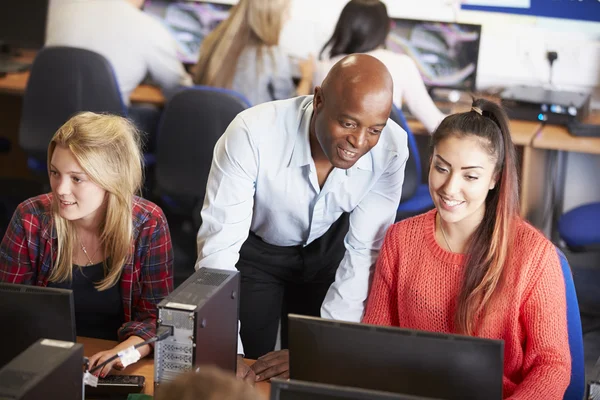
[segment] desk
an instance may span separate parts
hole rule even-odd
[[[571,135],[565,126],[553,125],[546,125],[541,128],[539,133],[535,135],[529,148],[529,163],[534,173],[529,190],[531,194],[527,200],[533,205],[537,205],[538,212],[532,207],[528,208],[529,213],[524,215],[528,216],[536,226],[547,229],[552,239],[557,240],[557,225],[558,219],[563,212],[566,171],[568,153],[573,152],[600,155],[600,137],[579,137]],[[594,112],[583,122],[595,124],[600,124],[600,112]],[[552,209],[546,209],[547,199],[545,195],[555,193]]]
[[[112,370],[116,374],[137,375],[141,375],[145,377],[145,386],[142,393],[146,394],[153,395],[154,391],[154,360],[152,355],[129,366],[123,371]],[[77,337],[77,342],[84,346],[84,355],[89,357],[101,351],[113,348],[118,343],[116,342],[107,340],[84,337]],[[259,382],[255,384],[257,389],[268,400],[270,393],[270,383],[266,382]],[[254,364],[254,360],[245,360],[250,365]]]

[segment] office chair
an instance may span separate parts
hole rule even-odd
[[[68,47],[47,47],[38,52],[32,66],[23,101],[19,135],[19,143],[28,156],[28,166],[35,172],[45,173],[48,145],[54,133],[74,114],[83,111],[103,112],[125,116],[126,111],[112,67],[108,60],[100,54],[87,50]]]
[[[390,118],[400,126],[407,132],[408,141],[409,155],[405,168],[405,175],[402,190],[401,200],[397,211],[396,222],[425,212],[433,208],[434,204],[429,192],[428,183],[421,183],[422,177],[421,163],[418,148],[413,134],[401,110],[393,106]]]
[[[158,127],[154,190],[155,200],[163,209],[168,218],[176,251],[183,242],[184,253],[176,258],[180,260],[189,256],[192,267],[195,262],[196,248],[195,235],[201,223],[200,214],[205,195],[206,186],[212,161],[214,145],[237,114],[250,106],[249,102],[240,94],[232,90],[202,86],[193,86],[177,93],[167,103]],[[176,283],[181,279],[186,278],[185,272],[176,267]]]
[[[558,230],[559,236],[563,239],[571,251],[595,251],[600,250],[600,202],[596,202],[579,206],[565,213],[559,218],[558,225]]]
[[[561,250],[557,248],[557,252],[559,257],[565,283],[565,289],[567,308],[568,337],[571,356],[571,380],[564,396],[564,400],[583,400],[585,389],[584,353],[583,346],[583,338],[581,320],[579,309],[578,301],[572,274],[567,258]]]

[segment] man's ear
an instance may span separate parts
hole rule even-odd
[[[313,105],[313,109],[316,111],[320,111],[321,107],[322,109],[323,103],[322,90],[320,86],[315,86],[314,91]]]

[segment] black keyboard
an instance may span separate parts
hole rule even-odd
[[[600,137],[600,125],[590,124],[585,124],[580,122],[576,120],[572,120],[574,121],[569,122],[568,127],[569,132],[574,136],[589,137]]]
[[[28,70],[31,65],[31,63],[17,61],[10,59],[0,58],[0,73],[9,73],[20,72]]]

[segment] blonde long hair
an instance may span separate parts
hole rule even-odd
[[[143,160],[140,149],[140,135],[134,125],[123,117],[85,112],[73,117],[60,127],[51,140],[48,150],[48,170],[56,146],[64,146],[70,150],[90,180],[106,191],[106,215],[100,227],[100,238],[105,260],[110,260],[110,265],[104,265],[106,277],[96,285],[98,290],[104,290],[114,286],[120,277],[123,266],[131,256],[133,196],[140,192],[143,179]],[[58,246],[56,263],[49,279],[54,282],[59,282],[72,279],[73,249],[77,241],[76,233],[73,223],[61,217],[58,211],[58,199],[53,195],[52,213],[58,240]]]
[[[194,83],[204,85],[226,88],[231,88],[240,55],[247,46],[256,46],[257,57],[259,61],[261,53],[265,48],[278,45],[280,34],[290,2],[290,0],[241,0],[231,10],[228,18],[220,23],[217,28],[204,38],[200,51],[200,56],[194,70]]]

